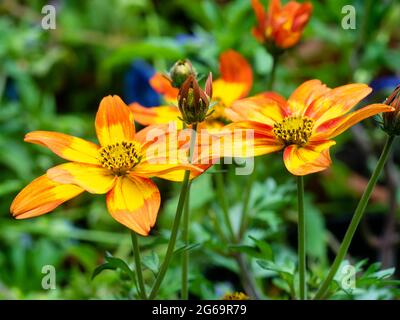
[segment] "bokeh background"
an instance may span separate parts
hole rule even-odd
[[[162,99],[147,84],[154,71],[165,71],[179,58],[190,58],[200,74],[210,70],[218,77],[218,55],[226,49],[235,49],[247,58],[254,70],[253,94],[264,91],[273,59],[250,34],[255,18],[249,1],[127,0],[82,0],[35,1],[1,0],[0,8],[0,299],[125,299],[133,294],[134,288],[119,272],[105,271],[92,280],[93,269],[104,261],[105,251],[133,263],[129,232],[110,217],[106,210],[104,196],[82,195],[47,215],[32,220],[16,221],[10,217],[9,206],[19,190],[50,167],[63,161],[46,149],[23,142],[24,134],[35,129],[57,131],[94,140],[94,117],[101,97],[118,93],[127,103],[136,101],[148,106],[158,105]],[[251,219],[240,249],[219,238],[215,226],[225,229],[214,185],[212,170],[193,183],[191,197],[191,298],[218,299],[228,292],[244,290],[237,264],[232,256],[238,250],[246,254],[246,261],[263,297],[290,299],[289,277],[296,258],[296,183],[283,167],[280,153],[256,160],[257,181],[252,190],[250,204]],[[332,87],[352,82],[369,83],[375,91],[362,104],[382,101],[400,81],[400,1],[323,0],[313,1],[314,11],[301,42],[281,58],[274,89],[286,97],[304,80],[318,78]],[[332,149],[333,167],[322,173],[312,175],[306,178],[307,245],[312,289],[327,270],[381,150],[385,136],[373,119],[368,119],[339,137],[336,146]],[[397,142],[384,174],[374,192],[366,215],[349,251],[348,261],[360,271],[356,291],[338,293],[335,298],[358,299],[398,299],[400,295],[394,268],[399,266],[399,146]],[[158,180],[163,202],[157,225],[151,236],[140,239],[144,261],[146,281],[150,284],[165,252],[177,200],[179,184]],[[225,175],[225,190],[233,223],[237,228],[246,176],[236,176],[229,169]],[[177,298],[180,286],[179,252],[177,253],[161,290],[160,298]],[[262,269],[256,261],[260,249],[250,236],[262,240],[274,253],[277,272]],[[46,3],[56,7],[56,30],[42,30],[42,8]],[[356,8],[356,30],[346,30],[341,27],[342,7],[349,4]],[[57,272],[57,289],[42,290],[43,265],[54,265]]]

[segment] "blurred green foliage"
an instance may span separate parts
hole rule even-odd
[[[132,298],[137,296],[129,274],[134,271],[129,232],[107,214],[104,198],[83,195],[67,203],[53,213],[32,220],[16,221],[9,216],[9,206],[19,190],[50,167],[62,161],[46,149],[23,142],[24,134],[35,129],[57,131],[94,140],[94,115],[101,97],[111,93],[123,96],[124,76],[133,60],[140,57],[160,71],[165,71],[178,58],[190,58],[199,72],[205,74],[211,69],[218,76],[218,55],[230,47],[243,54],[254,67],[254,84],[252,93],[263,92],[273,59],[249,33],[256,20],[249,1],[182,1],[119,0],[111,1],[53,1],[57,11],[56,30],[42,30],[41,25],[41,9],[47,2],[38,0],[24,1],[3,0],[0,4],[0,201],[0,299],[47,299]],[[160,298],[177,298],[180,286],[180,251],[191,250],[191,297],[203,299],[219,299],[228,291],[243,290],[238,267],[232,255],[245,254],[251,272],[264,295],[276,299],[293,297],[296,283],[296,212],[295,189],[292,179],[283,167],[280,153],[256,160],[257,181],[251,193],[249,225],[239,245],[228,244],[222,234],[227,230],[223,222],[221,207],[214,191],[213,168],[194,182],[191,194],[191,247],[185,248],[180,243],[160,293]],[[397,25],[400,18],[400,3],[395,1],[325,0],[313,1],[314,11],[301,43],[286,53],[277,72],[276,90],[287,97],[304,79],[318,78],[332,87],[354,81],[367,83],[385,75],[400,75],[400,30]],[[368,176],[384,136],[369,119],[356,129],[341,136],[333,150],[334,164],[327,174],[311,175],[306,181],[307,244],[310,270],[309,285],[313,291],[329,266],[337,241],[341,239],[360,193],[351,181]],[[179,184],[157,181],[162,191],[163,203],[156,229],[151,237],[140,238],[145,280],[150,286],[165,251],[176,206]],[[381,270],[378,264],[368,264],[364,260],[356,265],[358,273],[357,290],[350,292],[340,291],[332,297],[339,299],[391,299],[400,297],[398,283],[393,280],[394,269]],[[230,214],[234,227],[238,230],[243,197],[243,186],[249,177],[233,175],[233,166],[229,166],[225,175]],[[379,250],[375,247],[365,248],[367,240],[361,236],[350,250],[352,265],[367,255],[371,262],[379,259]],[[345,30],[340,26],[343,6],[351,2],[357,10],[357,30]],[[57,290],[42,290],[43,265],[54,265],[57,271]],[[369,208],[369,214],[383,220],[389,206],[377,196]],[[182,34],[192,36],[194,40],[182,43],[176,36]],[[359,144],[360,135],[368,141],[369,150],[365,151]],[[99,264],[103,268],[92,281],[92,273]],[[370,102],[381,102],[382,96],[373,95]],[[118,269],[116,274],[105,269]],[[104,258],[106,250],[113,254]]]

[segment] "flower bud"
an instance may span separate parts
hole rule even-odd
[[[383,130],[387,132],[390,135],[400,135],[400,85],[398,85],[389,97],[385,100],[384,104],[394,107],[394,111],[390,112],[386,112],[382,114],[383,124]]]
[[[189,125],[202,122],[205,120],[208,115],[208,109],[210,104],[210,100],[212,95],[212,77],[211,72],[206,82],[205,91],[201,89],[194,75],[190,75],[185,81],[180,88],[178,95],[178,107],[181,113],[182,117],[182,121]]]
[[[189,76],[192,76],[196,78],[197,74],[190,61],[186,59],[184,60],[178,60],[171,68],[169,74],[169,76],[172,82],[172,86],[176,88],[180,88],[185,81]]]

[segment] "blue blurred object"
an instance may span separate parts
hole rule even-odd
[[[185,45],[189,44],[196,45],[200,45],[205,41],[196,35],[186,34],[179,34],[175,36],[175,41],[176,41],[178,45]]]
[[[371,80],[370,85],[374,91],[379,92],[377,91],[388,90],[393,90],[396,86],[400,84],[400,77],[396,76],[386,76]]]
[[[138,59],[134,60],[129,69],[126,73],[124,79],[124,96],[127,103],[137,102],[144,106],[149,107],[156,106],[160,105],[161,101],[161,97],[157,92],[153,90],[149,83],[150,78],[156,73],[152,66],[143,60]]]
[[[8,100],[13,101],[18,101],[19,99],[19,98],[16,86],[14,80],[10,78],[8,78],[6,79],[5,90],[5,95]]]

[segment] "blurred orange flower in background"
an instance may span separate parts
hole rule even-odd
[[[352,108],[373,90],[364,84],[350,84],[331,89],[317,80],[311,80],[305,82],[294,91],[288,100],[273,92],[268,92],[236,101],[231,108],[226,110],[227,114],[234,123],[226,126],[227,130],[244,129],[254,130],[254,155],[266,154],[284,149],[283,157],[286,168],[293,174],[300,176],[327,169],[331,163],[329,148],[335,144],[334,138],[363,119],[382,112],[393,111],[393,107],[383,104],[373,104],[349,113]]]
[[[228,120],[225,114],[225,108],[230,106],[235,101],[248,95],[253,83],[253,75],[251,67],[244,57],[234,50],[229,50],[224,52],[220,56],[220,77],[212,82],[213,94],[212,102],[218,102],[212,108],[213,112],[204,122],[206,127],[210,129],[222,128]],[[180,113],[177,107],[172,104],[177,104],[178,89],[173,87],[168,79],[158,72],[149,82],[155,90],[164,96],[165,101],[171,105],[146,108],[137,103],[133,103],[129,105],[135,116],[135,120],[142,125],[160,124],[178,120],[178,126],[182,125],[179,119]]]
[[[170,133],[161,129],[167,126],[150,126],[136,133],[133,115],[127,105],[117,96],[108,96],[102,99],[96,116],[95,127],[100,146],[88,141],[61,133],[45,131],[36,131],[28,133],[25,137],[25,141],[45,146],[59,156],[72,162],[65,163],[49,169],[46,174],[36,179],[22,190],[15,198],[10,209],[13,216],[18,219],[30,218],[50,212],[61,204],[85,191],[94,194],[107,194],[106,199],[108,210],[112,217],[120,223],[142,235],[147,235],[155,223],[160,205],[160,193],[156,185],[149,177],[158,177],[174,181],[182,181],[185,170],[191,170],[191,178],[198,176],[209,166],[201,165],[197,166],[186,163],[180,163],[179,158],[169,161],[170,155],[186,142],[177,143],[174,147],[162,145],[166,141],[155,134],[149,134],[154,128],[166,136]]]
[[[298,43],[302,34],[303,30],[310,18],[312,10],[312,4],[308,2],[304,3],[299,3],[295,1],[291,1],[282,7],[280,0],[271,0],[269,6],[267,13],[259,0],[252,0],[252,6],[257,19],[257,26],[253,28],[252,32],[256,39],[262,43],[271,43],[276,47],[282,49],[286,49],[291,47]]]

